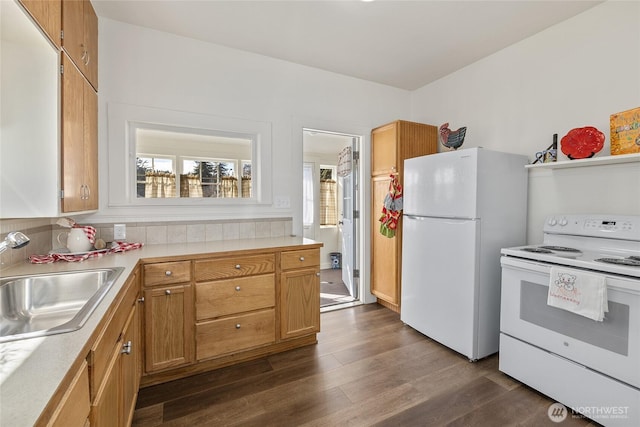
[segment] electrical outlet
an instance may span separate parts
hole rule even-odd
[[[113,232],[114,238],[117,241],[126,239],[126,225],[124,224],[114,224]]]
[[[287,196],[276,196],[274,200],[274,204],[276,208],[285,209],[290,208],[290,198]]]

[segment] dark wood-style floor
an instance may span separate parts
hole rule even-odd
[[[371,304],[321,314],[322,331],[318,337],[318,344],[180,380],[140,390],[133,426],[373,426],[557,426],[546,414],[553,401],[499,372],[497,354],[472,364],[462,356],[423,336],[401,322],[397,313],[375,304]],[[588,420],[569,415],[561,426],[595,426]]]

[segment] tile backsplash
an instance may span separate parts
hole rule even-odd
[[[148,244],[191,243],[215,241],[288,236],[292,234],[292,218],[281,218],[228,220],[195,221],[141,222],[117,223],[126,225],[126,241]],[[16,219],[0,220],[0,238],[4,239],[8,232],[19,230],[26,234],[31,240],[30,244],[20,249],[8,249],[0,255],[0,267],[3,269],[19,263],[26,262],[29,256],[33,254],[46,254],[51,250],[60,246],[57,240],[58,234],[67,230],[55,224],[56,219]],[[113,240],[113,223],[85,224],[92,225],[96,228],[96,238],[100,238],[108,242]]]

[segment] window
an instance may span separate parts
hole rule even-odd
[[[144,206],[151,207],[164,206],[187,207],[193,212],[207,212],[212,207],[247,205],[271,204],[273,188],[272,163],[271,123],[251,120],[115,103],[108,103],[108,109],[109,190],[106,209],[116,210],[126,206]],[[169,171],[174,175],[175,194],[168,197],[169,191],[146,195],[146,174]],[[172,170],[161,163],[168,159],[172,160]],[[144,184],[142,176],[143,170],[145,174]]]
[[[335,166],[321,166],[320,171],[320,201],[319,205],[320,213],[320,226],[337,226],[337,196],[336,181],[333,179],[336,174],[336,170]]]
[[[141,154],[136,160],[136,189],[137,197],[146,197],[150,198],[161,197],[175,197],[175,182],[173,182],[173,192],[164,192],[164,185],[159,186],[157,181],[164,181],[166,177],[169,180],[175,180],[175,158],[157,156]],[[172,185],[168,180],[169,187]]]
[[[250,138],[226,134],[200,135],[155,129],[136,128],[136,193],[138,198],[166,198],[170,197],[187,198],[252,198],[251,184],[252,164],[250,159],[252,142]],[[217,154],[224,155],[225,158],[202,157],[197,155],[213,151]],[[144,154],[152,150],[159,154]]]

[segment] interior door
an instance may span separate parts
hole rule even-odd
[[[352,173],[342,178],[343,186],[343,196],[342,201],[343,207],[342,211],[343,215],[342,219],[339,223],[341,240],[342,264],[342,279],[351,296],[355,298],[357,296],[354,281],[354,274],[353,270],[354,260],[354,245],[353,238],[354,234],[353,229],[353,202]]]

